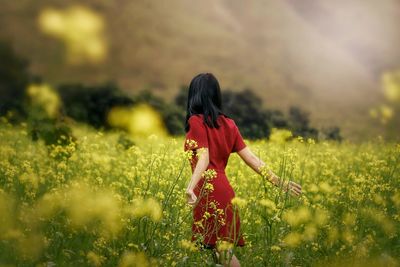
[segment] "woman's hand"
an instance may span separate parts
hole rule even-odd
[[[270,176],[268,177],[273,177],[268,179],[276,186],[279,187],[281,187],[286,193],[289,189],[291,194],[298,197],[299,196],[302,194],[302,186],[292,181],[285,181],[277,176],[271,171],[270,172]]]
[[[302,186],[292,181],[288,181],[290,182],[285,182],[283,188],[286,193],[289,189],[291,194],[296,196],[300,196],[302,192]]]
[[[193,206],[196,202],[197,201],[197,197],[194,192],[193,189],[187,189],[186,192],[187,202],[188,204]]]

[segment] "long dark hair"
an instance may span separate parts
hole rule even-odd
[[[219,83],[215,76],[211,73],[200,73],[193,78],[190,84],[189,89],[187,103],[187,109],[185,125],[185,131],[188,132],[190,127],[188,121],[191,116],[197,114],[203,114],[203,120],[209,127],[214,128],[219,128],[219,124],[217,123],[217,119],[219,115],[228,116],[223,113],[222,108],[221,92]]]

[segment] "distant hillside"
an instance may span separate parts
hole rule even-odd
[[[37,16],[43,7],[64,8],[68,2],[59,0],[2,1],[0,22],[3,26],[0,37],[12,40],[18,52],[30,59],[32,70],[55,84],[73,81],[82,81],[89,84],[109,79],[116,80],[126,91],[134,91],[150,86],[158,94],[170,99],[178,91],[178,86],[189,81],[198,72],[213,72],[219,79],[222,87],[237,90],[249,87],[255,90],[264,100],[267,107],[286,109],[293,104],[311,112],[311,124],[318,126],[340,125],[345,138],[355,139],[371,136],[381,130],[371,128],[372,121],[368,116],[368,109],[381,100],[380,72],[400,66],[400,30],[400,0],[359,0],[343,1],[313,0],[259,1],[220,0],[120,1],[79,1],[104,15],[107,22],[107,36],[111,49],[106,62],[95,66],[72,67],[64,64],[62,43],[41,33],[37,26]]]

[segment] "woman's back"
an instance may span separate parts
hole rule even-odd
[[[238,128],[233,120],[223,115],[218,115],[217,121],[220,127],[218,129],[209,127],[203,120],[204,115],[202,114],[191,115],[189,122],[190,129],[186,135],[185,150],[191,149],[195,149],[203,147],[207,147],[209,151],[209,157],[210,161],[209,168],[223,171],[227,164],[230,154],[241,150],[246,146]],[[192,163],[192,168],[196,167],[196,159]],[[198,157],[192,157],[195,159]]]

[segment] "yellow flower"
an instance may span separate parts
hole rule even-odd
[[[315,140],[311,138],[308,138],[307,141],[308,144],[315,144]]]
[[[269,141],[273,143],[277,143],[279,144],[284,143],[290,139],[293,135],[291,131],[286,129],[282,129],[272,128],[271,131],[270,138],[269,136]]]
[[[329,183],[322,181],[324,182],[320,182],[319,185],[320,190],[325,193],[329,193],[333,192],[334,188],[330,185],[329,184]]]
[[[270,168],[266,165],[261,165],[263,166],[259,167],[259,172],[261,173],[262,177],[266,178],[268,181],[273,182],[272,178],[273,176],[273,174]]]
[[[196,221],[195,220],[194,224],[196,227],[204,229],[204,227],[203,223],[204,219],[200,219],[202,220]]]
[[[47,84],[32,84],[27,87],[26,91],[28,96],[29,96],[32,103],[33,104],[43,109],[50,118],[54,118],[58,115],[61,104],[61,101],[59,96],[54,89]]]
[[[150,266],[149,262],[146,256],[143,252],[136,252],[138,253],[130,252],[125,252],[120,261],[118,267],[146,267]]]
[[[336,227],[331,227],[328,232],[328,239],[329,243],[333,243],[337,240],[339,236],[339,232]]]
[[[186,240],[181,240],[180,242],[180,246],[185,249],[187,249],[191,251],[197,251],[198,249],[194,243],[190,241]]]
[[[203,218],[206,220],[211,217],[211,214],[209,212],[205,211],[203,214]]]
[[[81,64],[87,61],[93,63],[97,63],[105,59],[107,52],[107,48],[106,41],[103,35],[104,27],[104,20],[100,13],[79,5],[74,5],[64,10],[51,8],[44,8],[39,15],[39,28],[45,33],[59,39],[64,42],[66,48],[68,63],[73,64]]]
[[[270,251],[281,251],[281,247],[274,245],[273,246],[272,245],[270,249],[272,250]]]
[[[316,228],[315,224],[311,223],[312,224],[307,224],[305,227],[303,235],[305,240],[312,240],[316,237],[317,233],[317,226]]]
[[[396,206],[399,207],[400,207],[400,192],[396,192],[392,195],[391,199]]]
[[[265,206],[266,207],[270,210],[274,211],[276,210],[276,206],[275,202],[272,201],[268,199],[263,199],[259,201],[261,205]]]
[[[385,97],[390,101],[395,102],[400,102],[400,70],[396,72],[390,73],[386,73],[382,76],[382,80],[384,92]]]
[[[214,188],[213,184],[209,183],[206,183],[204,189],[211,192],[215,189]]]
[[[325,224],[327,221],[329,217],[329,213],[326,211],[322,209],[317,209],[315,212],[314,217],[314,221],[316,224],[321,226]]]
[[[193,150],[188,150],[184,153],[186,154],[186,158],[190,160],[193,158],[194,154]]]
[[[300,234],[296,232],[292,232],[285,236],[285,239],[284,237],[283,242],[287,244],[287,245],[291,247],[295,247],[299,245],[301,242],[301,234]]]
[[[133,200],[133,204],[128,210],[129,213],[136,217],[138,217],[149,216],[152,220],[156,222],[160,220],[162,216],[162,210],[160,204],[155,199],[151,198],[144,200],[140,198]]]
[[[88,261],[90,265],[98,266],[102,266],[101,265],[103,261],[103,258],[92,251],[89,251],[86,256]]]
[[[202,177],[206,178],[205,179],[205,180],[209,180],[213,179],[217,177],[217,173],[215,169],[208,169],[202,173]]]
[[[198,146],[198,144],[196,140],[192,139],[187,139],[186,141],[186,145],[187,149],[192,150],[197,148]]]
[[[221,251],[225,251],[233,248],[233,243],[223,240],[219,240],[217,243],[217,249]]]
[[[302,206],[296,210],[289,210],[284,213],[282,217],[283,217],[284,220],[292,226],[296,226],[309,220],[311,216],[311,214],[308,208],[304,206]]]
[[[238,197],[234,197],[231,201],[232,204],[242,208],[243,207],[247,204],[247,201],[244,199]]]
[[[346,228],[343,232],[342,230],[341,238],[342,236],[342,240],[349,244],[352,244],[354,240],[354,238],[355,238],[353,233],[352,232],[349,228]]]
[[[148,137],[152,136],[163,137],[167,136],[167,132],[163,121],[160,114],[156,110],[150,106],[144,103],[140,103],[132,107],[113,107],[110,111],[107,116],[107,121],[111,126],[126,129],[132,136],[139,137]]]
[[[387,122],[389,120],[393,117],[394,113],[393,109],[390,106],[386,105],[381,105],[380,108],[382,116],[382,118],[381,118],[383,123]]]
[[[344,224],[348,226],[353,226],[356,222],[356,215],[353,213],[347,213],[344,215],[343,222]]]

